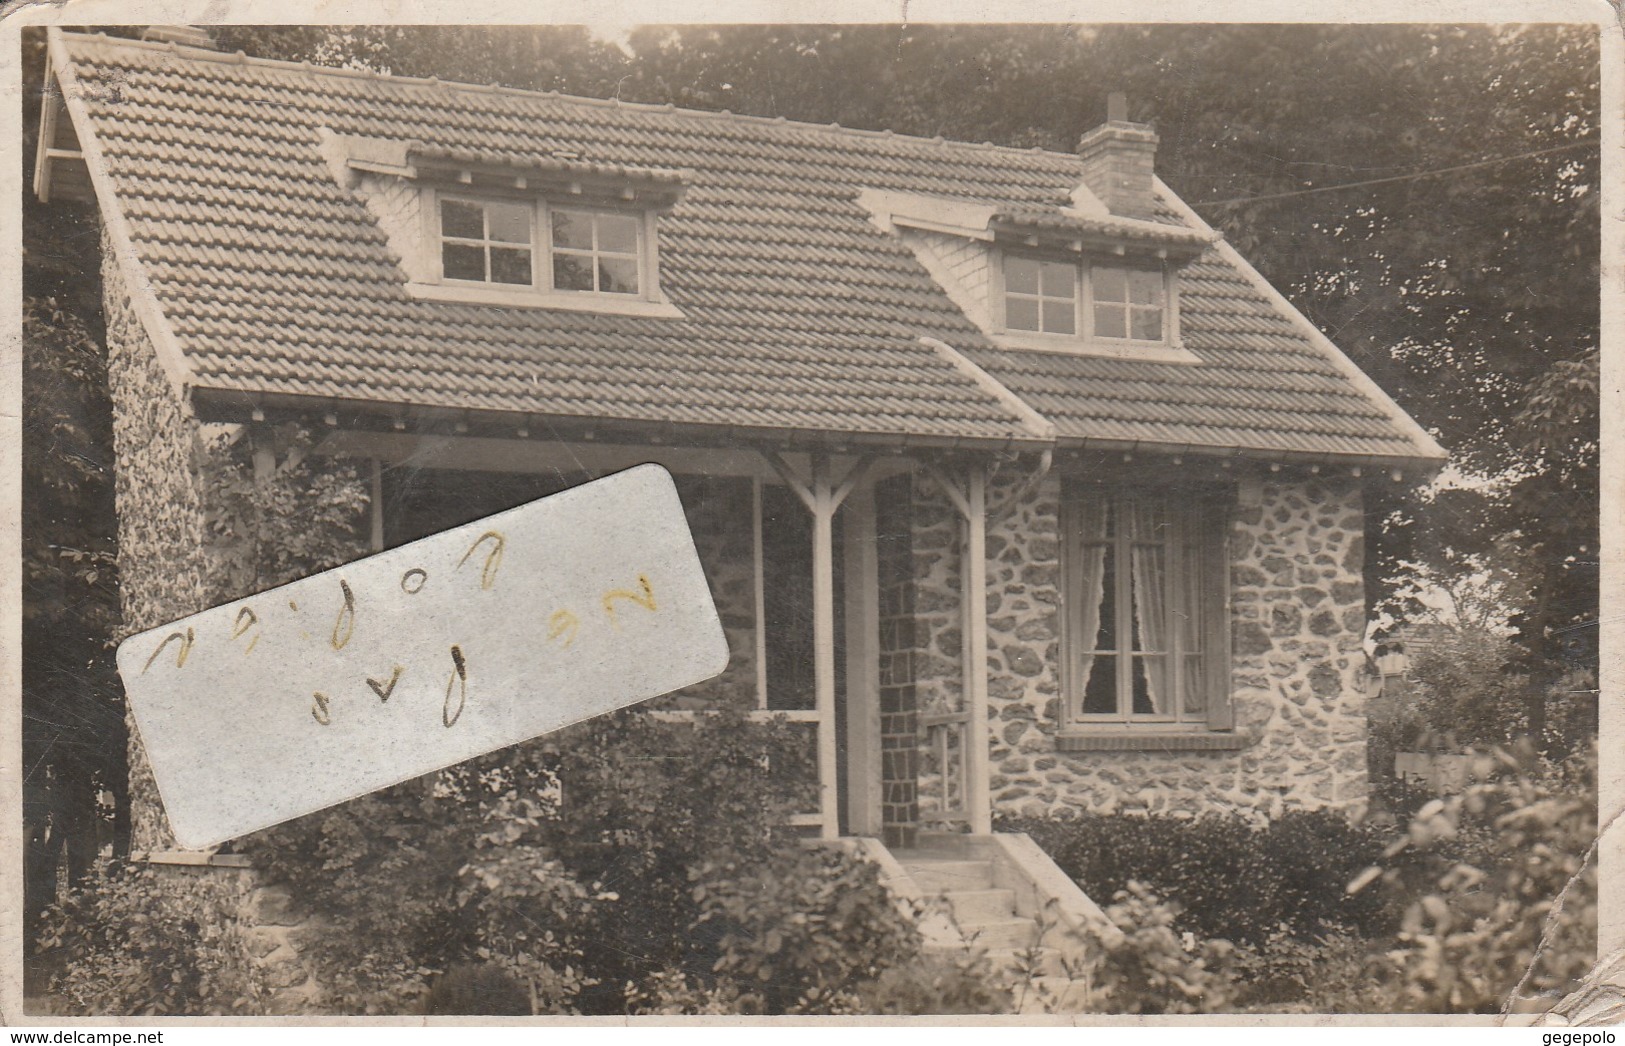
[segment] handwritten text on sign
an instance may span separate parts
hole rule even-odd
[[[671,476],[648,464],[131,637],[117,650],[119,671],[176,838],[184,847],[205,847],[708,678],[727,665],[726,643]]]

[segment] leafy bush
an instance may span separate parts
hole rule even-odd
[[[45,910],[38,946],[41,959],[50,970],[49,989],[68,1013],[102,1016],[172,1015],[213,1015],[255,1012],[267,989],[248,951],[236,909],[226,901],[196,892],[180,894],[162,889],[153,870],[109,862],[63,903]]]
[[[1178,907],[1163,902],[1150,887],[1132,880],[1119,892],[1104,912],[1124,934],[1119,943],[1107,951],[1095,970],[1094,985],[1101,1012],[1137,1014],[1176,1014],[1210,1012],[1225,1008],[1233,997],[1234,983],[1227,969],[1235,948],[1224,940],[1186,941],[1176,927]]]
[[[701,907],[693,929],[713,931],[720,954],[713,968],[719,979],[737,985],[743,1013],[828,1013],[833,1000],[850,997],[862,983],[914,958],[921,942],[914,921],[902,913],[880,882],[878,867],[840,850],[783,849],[764,863],[743,865],[732,859],[708,861],[691,870],[694,897]]]
[[[1382,864],[1367,870],[1349,888],[1361,893],[1380,884],[1404,906],[1396,947],[1377,972],[1392,986],[1394,1008],[1422,1012],[1497,1012],[1515,992],[1563,994],[1572,989],[1594,962],[1597,941],[1596,800],[1596,751],[1556,768],[1544,767],[1529,744],[1511,752],[1498,750],[1476,754],[1473,783],[1462,794],[1429,802],[1411,821],[1406,836],[1388,849]]]
[[[1299,940],[1312,940],[1326,925],[1350,925],[1372,934],[1392,928],[1379,898],[1346,895],[1343,885],[1381,855],[1386,839],[1377,831],[1349,823],[1340,813],[1293,811],[1262,828],[1239,817],[1210,816],[1192,820],[1086,814],[1071,818],[1003,820],[998,830],[1027,832],[1092,897],[1113,897],[1135,880],[1179,906],[1178,930],[1256,947],[1283,933]]]
[[[625,1013],[629,997],[689,1005],[687,990],[763,1012],[780,1012],[810,989],[833,993],[903,960],[915,947],[912,929],[895,909],[872,869],[841,856],[804,852],[788,824],[792,811],[805,802],[806,739],[788,722],[755,723],[734,711],[675,724],[630,711],[589,721],[547,744],[522,746],[269,830],[250,842],[249,851],[272,880],[286,883],[314,911],[318,928],[300,946],[316,965],[331,1008],[343,1012],[412,1012],[435,977],[460,964],[487,965],[526,988],[545,1012]],[[765,988],[753,971],[778,970]],[[746,986],[728,996],[731,980]]]

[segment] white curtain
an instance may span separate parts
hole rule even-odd
[[[1168,596],[1168,547],[1172,523],[1159,500],[1135,500],[1128,503],[1124,522],[1128,529],[1133,597],[1133,626],[1136,661],[1143,665],[1150,707],[1132,710],[1161,715],[1174,714],[1172,677],[1169,671]]]
[[[1082,590],[1079,594],[1082,608],[1081,642],[1078,657],[1076,693],[1080,695],[1088,693],[1088,685],[1095,662],[1094,650],[1099,636],[1104,589],[1104,558],[1108,550],[1106,542],[1108,511],[1104,499],[1097,495],[1091,495],[1081,503],[1078,515],[1081,532],[1077,538],[1080,554]]]

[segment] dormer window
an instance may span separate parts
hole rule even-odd
[[[529,204],[494,200],[485,201],[443,196],[439,201],[442,274],[446,280],[525,286],[533,284],[533,209]]]
[[[1093,332],[1095,337],[1159,343],[1164,340],[1166,301],[1165,275],[1160,271],[1132,268],[1117,268],[1097,265],[1090,268],[1092,300]]]
[[[1008,255],[1005,259],[1005,326],[1009,329],[1072,336],[1077,330],[1078,267],[1074,264]]]
[[[681,318],[683,313],[661,292],[657,252],[660,216],[678,205],[691,173],[592,161],[571,152],[537,155],[471,152],[414,141],[345,135],[322,129],[322,153],[339,184],[364,200],[399,258],[407,293],[420,300],[488,306],[562,310],[642,317]]]
[[[1001,330],[1007,342],[1018,347],[1080,352],[1095,349],[1178,349],[1172,335],[1173,275],[1163,267],[1125,265],[1106,262],[1059,260],[1006,251],[1002,255]]]
[[[557,207],[550,210],[552,285],[556,290],[637,295],[641,284],[640,220],[624,214]]]

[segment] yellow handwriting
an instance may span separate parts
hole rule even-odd
[[[313,696],[314,700],[311,710],[311,714],[316,721],[323,726],[330,725],[329,706],[330,699],[324,694],[320,692],[314,692]]]
[[[341,578],[340,582],[344,603],[336,620],[330,639],[330,643],[335,651],[340,650],[347,644],[353,633],[355,618],[355,604],[354,595],[346,580]]]
[[[603,596],[602,605],[610,620],[612,625],[618,629],[619,625],[616,615],[615,600],[626,600],[653,612],[657,608],[651,584],[646,575],[638,574],[638,581],[641,592],[636,593],[628,590],[619,589],[608,592]]]
[[[458,721],[466,700],[467,679],[466,664],[462,651],[458,645],[451,645],[450,652],[455,666],[448,680],[442,714],[443,725],[449,729]],[[458,690],[458,696],[455,711],[451,708],[452,693],[454,688]]]
[[[571,611],[567,609],[560,609],[552,614],[549,620],[549,626],[548,641],[563,637],[565,650],[569,648],[572,644],[579,627],[579,618]]]
[[[189,627],[184,634],[177,631],[168,635],[152,653],[143,668],[143,673],[152,665],[166,646],[172,641],[179,640],[181,645],[178,651],[175,664],[177,668],[183,667],[195,638],[193,629]]]
[[[386,703],[391,695],[394,688],[404,671],[403,667],[397,664],[393,668],[393,672],[387,684],[381,684],[376,680],[369,677],[366,682],[379,698],[382,703]]]
[[[421,591],[427,580],[427,572],[420,568],[411,568],[402,575],[400,586],[406,594],[416,594]],[[415,577],[416,581],[415,586],[411,586],[408,581]]]
[[[490,590],[493,586],[505,545],[505,537],[499,532],[492,530],[484,533],[471,545],[459,562],[458,569],[463,565],[480,545],[488,540],[493,542],[492,548],[487,553],[481,572],[480,586],[482,590]]]
[[[232,636],[234,640],[240,638],[252,627],[258,623],[257,614],[247,606],[240,608],[235,621]],[[256,632],[249,642],[244,651],[244,656],[249,655],[261,636]]]

